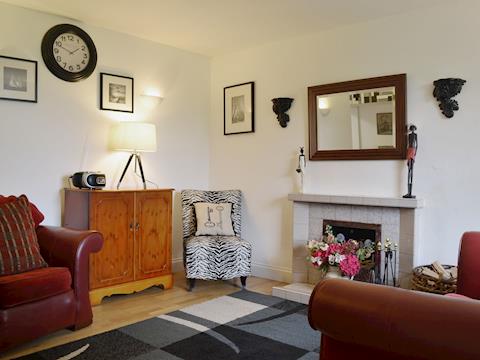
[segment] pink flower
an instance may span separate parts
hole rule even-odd
[[[341,262],[340,263],[340,268],[344,274],[350,277],[357,275],[360,270],[360,263],[356,255],[348,254],[350,255],[346,255],[345,259]]]
[[[341,253],[343,252],[342,245],[337,243],[332,243],[334,244],[330,244],[329,247],[326,252],[327,256],[333,254],[333,255],[337,253]]]

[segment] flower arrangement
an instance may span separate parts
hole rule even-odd
[[[354,239],[345,240],[345,237],[341,234],[334,236],[330,225],[327,224],[325,234],[321,240],[311,240],[306,244],[310,254],[308,259],[315,267],[326,272],[330,266],[337,266],[345,276],[352,278],[359,273],[361,267],[361,263],[371,258],[375,251],[374,243],[369,240],[360,243]]]

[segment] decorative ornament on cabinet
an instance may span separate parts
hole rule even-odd
[[[285,113],[289,110],[294,99],[290,98],[274,98],[273,100],[272,98],[273,106],[273,110],[276,115],[277,115],[277,119],[279,122],[280,126],[284,128],[288,126],[287,125],[289,121],[289,115]]]
[[[435,89],[434,87],[433,95],[437,100],[440,103],[439,106],[443,114],[448,118],[452,118],[454,115],[454,111],[458,111],[459,109],[458,101],[451,99],[460,93],[464,84],[467,81],[459,78],[445,78],[443,79],[439,79],[433,82]]]

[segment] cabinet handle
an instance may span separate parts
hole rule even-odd
[[[139,223],[136,223],[135,230],[138,231],[140,226]]]
[[[133,231],[133,223],[130,223],[129,227],[130,231]]]

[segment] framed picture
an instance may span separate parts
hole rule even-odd
[[[224,135],[227,135],[254,132],[254,82],[245,83],[231,86],[224,88]]]
[[[37,102],[37,61],[36,61],[4,56],[0,56],[0,99],[20,101],[31,102]]]
[[[377,134],[380,135],[392,135],[393,125],[393,113],[389,112],[390,113],[378,113],[376,114],[377,122]]]
[[[134,78],[104,73],[100,73],[100,110],[107,110],[125,112],[133,113],[134,109],[134,101],[133,97],[134,93]]]

